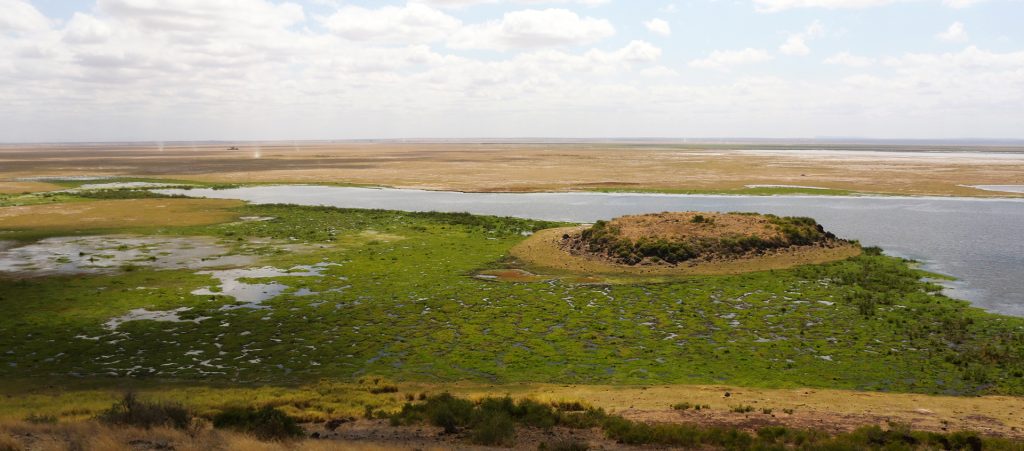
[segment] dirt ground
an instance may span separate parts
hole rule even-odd
[[[439,190],[480,191],[556,191],[609,189],[698,190],[737,190],[749,185],[796,185],[862,192],[916,195],[994,196],[1022,196],[980,190],[961,185],[1003,185],[1024,184],[1024,159],[1019,148],[902,147],[857,145],[831,146],[797,144],[783,146],[659,143],[502,143],[438,142],[409,143],[391,142],[238,144],[239,150],[228,150],[229,144],[185,146],[127,145],[0,145],[0,181],[26,177],[84,175],[124,175],[222,182],[345,183]],[[928,150],[924,153],[907,153],[911,150]]]

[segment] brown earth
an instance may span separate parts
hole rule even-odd
[[[26,181],[0,181],[0,194],[14,194],[51,191],[58,190],[62,187],[50,183]]]
[[[1024,158],[999,158],[1022,148],[929,146],[815,145],[797,143],[786,145],[580,142],[520,143],[422,142],[392,142],[238,144],[241,150],[227,150],[228,144],[187,146],[123,145],[0,145],[0,180],[38,176],[123,175],[231,183],[261,182],[362,184],[438,190],[477,191],[561,191],[602,189],[727,191],[743,189],[746,185],[799,185],[860,192],[914,195],[999,196],[1021,197],[1020,194],[988,192],[960,185],[1024,184]],[[807,153],[763,152],[774,148],[814,150],[824,147],[841,153]],[[898,152],[923,150],[930,153],[908,154]]]
[[[239,215],[231,208],[243,205],[242,201],[201,199],[133,199],[129,200],[107,200],[6,207],[0,207],[0,230],[63,231],[131,228],[144,227],[164,227],[214,224],[235,219]]]

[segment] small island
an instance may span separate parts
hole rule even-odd
[[[750,213],[674,212],[665,213],[624,216],[608,221],[598,221],[592,225],[544,230],[515,248],[512,254],[528,265],[551,269],[591,273],[626,273],[660,275],[683,274],[730,274],[829,262],[858,255],[861,251],[859,243],[838,238],[810,217],[785,217]]]

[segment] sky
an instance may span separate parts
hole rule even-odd
[[[0,142],[254,140],[438,138],[676,138],[731,137],[798,138],[831,137],[940,139],[953,138],[1024,139],[1024,0],[443,0],[387,1],[303,0],[0,0]]]

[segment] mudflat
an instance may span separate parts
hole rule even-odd
[[[125,175],[222,183],[338,183],[424,189],[490,192],[516,191],[628,190],[678,192],[741,192],[762,189],[820,189],[822,193],[849,192],[911,195],[972,196],[984,197],[1024,195],[980,190],[970,185],[1024,185],[1024,147],[995,147],[787,144],[710,144],[595,142],[500,143],[386,141],[331,143],[245,143],[230,151],[228,144],[188,145],[0,145],[0,182],[39,176]]]

